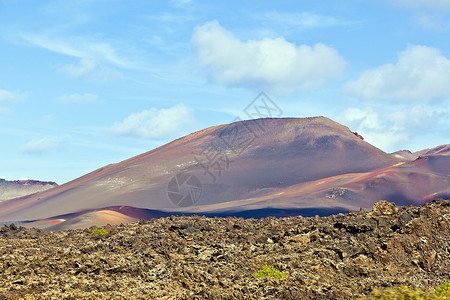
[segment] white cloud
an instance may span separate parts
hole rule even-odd
[[[347,24],[349,22],[345,22],[333,17],[316,14],[310,12],[292,13],[283,13],[274,11],[276,12],[271,12],[264,15],[264,19],[275,23],[284,24],[291,26],[305,28],[311,28],[328,27]]]
[[[362,73],[357,80],[346,83],[343,88],[346,93],[364,99],[392,99],[408,101],[415,101],[436,99],[440,99],[450,97],[450,60],[441,54],[439,49],[423,46],[410,46],[404,51],[399,53],[397,63],[383,65],[375,69],[368,70]]]
[[[384,122],[381,121],[377,112],[370,108],[364,110],[357,108],[349,108],[342,113],[338,118],[339,122],[346,125],[352,130],[357,132],[362,135],[367,142],[387,152],[392,152],[406,143],[409,138],[402,134],[401,130],[386,126]]]
[[[397,111],[390,114],[386,117],[387,120],[393,123],[393,128],[399,130],[407,131],[411,133],[422,131],[426,130],[432,123],[437,123],[438,119],[438,115],[434,112],[429,112],[427,108],[421,105],[417,105],[412,107],[408,109]]]
[[[404,149],[408,142],[418,134],[426,132],[432,127],[439,122],[439,117],[437,113],[423,106],[414,106],[409,108],[400,110],[390,113],[384,113],[381,115],[372,108],[361,109],[357,108],[350,108],[342,112],[337,118],[338,121],[347,126],[352,130],[357,132],[362,135],[367,142],[385,151],[390,152],[396,151],[400,149]]]
[[[196,28],[191,40],[201,64],[208,69],[213,80],[220,84],[235,86],[255,86],[285,91],[291,91],[320,86],[329,78],[339,78],[345,68],[346,62],[335,49],[320,43],[313,46],[303,45],[298,46],[281,38],[272,39],[268,38],[256,41],[252,40],[245,42],[240,41],[230,32],[221,27],[217,21],[212,21]]]
[[[49,137],[38,139],[34,139],[20,147],[20,152],[33,155],[39,155],[44,154],[48,152],[55,151],[59,151],[65,149],[68,144],[68,136],[61,136],[59,137]]]
[[[344,124],[351,127],[355,127],[373,130],[379,130],[383,128],[379,121],[378,114],[374,110],[370,108],[363,110],[356,108],[350,108],[341,113],[340,117],[344,122]]]
[[[167,109],[159,109],[153,108],[149,110],[145,110],[138,113],[133,113],[122,121],[114,124],[108,131],[113,135],[133,137],[148,139],[152,139],[169,138],[174,137],[193,122],[192,110],[180,102],[179,104]]]
[[[100,100],[98,96],[94,94],[88,93],[84,94],[71,94],[63,95],[58,98],[58,102],[64,103],[67,104],[87,104],[100,102]]]

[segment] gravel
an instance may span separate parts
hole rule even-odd
[[[436,200],[419,207],[398,207],[386,201],[377,202],[370,212],[358,211],[321,218],[317,217],[307,218],[301,217],[253,219],[233,218],[208,218],[200,216],[175,216],[122,225],[101,227],[109,232],[105,235],[91,235],[95,227],[82,230],[57,231],[53,232],[10,225],[0,228],[0,299],[270,299],[353,299],[369,294],[372,289],[403,285],[413,286],[430,289],[450,280],[450,200]],[[275,268],[287,275],[285,279],[256,278],[252,275],[266,265]]]

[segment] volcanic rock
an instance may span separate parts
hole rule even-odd
[[[354,299],[368,294],[372,289],[405,285],[431,289],[450,280],[450,200],[436,200],[419,207],[398,207],[385,201],[377,203],[371,212],[359,211],[325,217],[302,217],[247,219],[233,217],[223,218],[209,218],[201,216],[172,216],[127,224],[103,227],[109,232],[105,235],[91,235],[95,228],[51,232],[14,226],[3,227],[0,231],[0,299],[205,299]],[[268,265],[287,275],[285,279],[255,278],[254,273]]]

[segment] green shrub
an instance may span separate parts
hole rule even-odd
[[[382,289],[384,290],[374,289],[372,292],[366,299],[386,299],[403,300],[424,299],[429,300],[446,299],[450,299],[450,283],[447,282],[442,285],[438,287],[433,291],[426,291],[422,289],[407,286],[392,288]]]
[[[411,288],[407,286],[402,287],[390,288],[382,290],[374,289],[368,299],[396,299],[400,300],[407,299],[437,299],[435,298],[431,298],[435,296],[433,293],[424,291],[424,290],[417,288]]]
[[[104,229],[96,229],[89,235],[104,235],[109,234],[107,233],[109,232]]]
[[[286,275],[274,268],[268,267],[270,266],[265,265],[262,269],[254,273],[254,277],[258,278],[259,277],[267,277],[269,276],[274,277],[278,279],[282,279],[287,277],[287,275]]]
[[[447,298],[450,299],[450,282],[445,282],[444,284],[436,288],[435,292],[436,294]]]

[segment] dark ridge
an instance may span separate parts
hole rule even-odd
[[[58,186],[58,184],[56,182],[48,181],[28,180],[14,180],[10,181],[3,179],[0,178],[0,183],[12,183],[22,185],[47,185]]]
[[[220,212],[216,213],[198,214],[208,217],[241,217],[245,219],[253,218],[260,219],[270,217],[274,217],[279,218],[297,216],[309,217],[313,217],[317,215],[322,217],[339,214],[340,213],[346,213],[350,210],[343,208],[336,207],[338,208],[312,208],[290,209],[284,209],[270,208],[262,209],[250,210],[235,212]]]
[[[111,206],[93,210],[87,210],[79,212],[54,216],[43,220],[61,219],[69,220],[86,213],[104,210],[110,210],[118,212],[130,217],[147,220],[156,219],[172,216],[193,216],[195,215],[204,216],[209,218],[222,217],[220,218],[233,217],[248,219],[261,219],[269,217],[281,218],[298,216],[309,217],[319,216],[320,217],[324,217],[341,213],[348,213],[348,209],[338,207],[334,208],[312,208],[290,209],[281,209],[271,208],[240,211],[214,212],[207,213],[187,212],[171,212],[156,210],[139,208],[128,206]],[[25,225],[29,223],[42,220],[26,220],[28,221],[16,222],[10,222],[12,221],[2,222],[0,225],[9,225],[13,223],[17,225]]]

